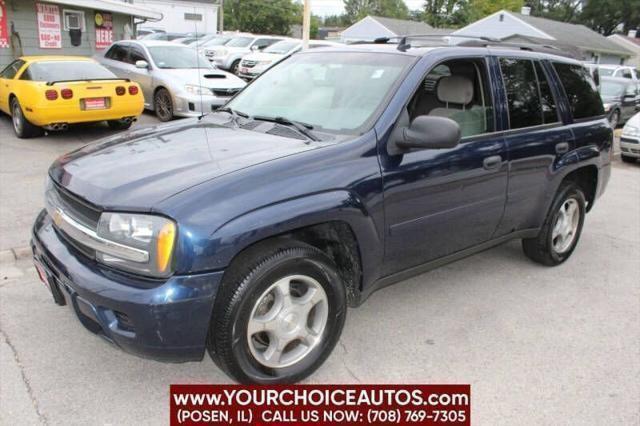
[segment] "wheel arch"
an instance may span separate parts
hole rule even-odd
[[[567,174],[562,180],[562,182],[573,181],[581,188],[585,196],[587,203],[586,212],[590,211],[595,201],[598,184],[598,166],[591,164],[589,165],[585,165],[575,169]]]
[[[259,243],[277,238],[291,238],[304,242],[321,250],[335,262],[347,287],[350,306],[358,305],[363,288],[377,276],[383,253],[383,242],[372,217],[354,195],[347,191],[331,191],[294,199],[268,206],[249,212],[226,223],[209,236],[211,256],[195,256],[191,259],[200,261],[195,269],[216,269],[227,268],[237,256]]]

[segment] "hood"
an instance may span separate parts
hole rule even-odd
[[[245,56],[244,55],[243,60],[257,61],[273,61],[281,59],[281,58],[286,55],[272,53],[256,52],[258,53],[253,53]]]
[[[172,80],[185,84],[189,84],[198,85],[210,88],[242,88],[247,84],[238,77],[230,73],[217,69],[200,68],[202,69],[162,69],[161,72]]]
[[[139,211],[149,210],[163,200],[189,188],[220,176],[318,147],[300,140],[219,125],[207,120],[188,119],[175,124],[139,129],[89,145],[61,157],[52,165],[49,174],[59,185],[95,205],[107,209],[127,209]]]

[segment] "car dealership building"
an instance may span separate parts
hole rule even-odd
[[[153,22],[162,19],[162,13],[147,7],[111,0],[0,0],[0,70],[17,57],[27,55],[73,55],[90,56],[103,49],[115,40],[132,38],[135,32],[135,25],[149,21]]]

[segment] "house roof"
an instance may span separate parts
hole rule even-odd
[[[101,11],[123,14],[156,21],[161,20],[163,16],[162,14],[144,6],[130,4],[114,0],[47,0],[48,3],[60,4],[61,5],[81,7]]]
[[[429,25],[423,22],[404,20],[384,17],[372,16],[368,16],[392,32],[396,35],[404,35],[419,34],[434,33],[435,29]]]
[[[620,34],[615,34],[606,38],[629,49],[635,50],[636,52],[640,51],[640,38],[636,38],[630,37]]]
[[[523,15],[518,13],[503,11],[505,13],[509,13],[519,19],[554,38],[560,42],[572,44],[584,50],[606,53],[610,53],[625,56],[631,56],[632,52],[606,38],[602,35],[583,25],[567,23],[528,15]]]

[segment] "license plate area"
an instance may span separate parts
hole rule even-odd
[[[80,105],[82,110],[101,110],[110,108],[110,98],[106,97],[98,97],[96,98],[84,98],[80,100]]]

